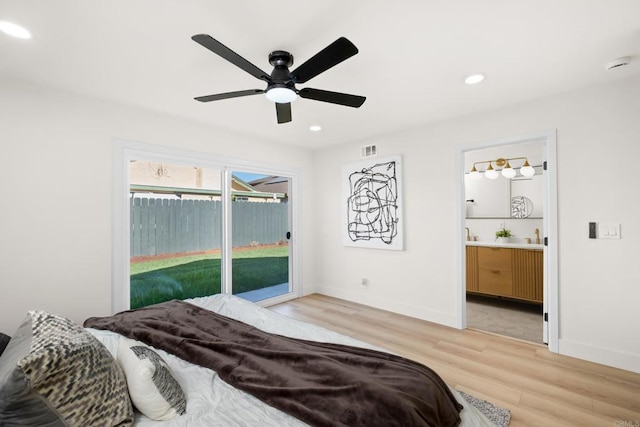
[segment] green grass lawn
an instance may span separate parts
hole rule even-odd
[[[173,299],[182,299],[216,294],[221,292],[221,260],[219,254],[205,254],[155,260],[131,264],[130,291],[132,309]],[[288,282],[288,246],[277,246],[234,251],[232,261],[233,293],[235,294]]]

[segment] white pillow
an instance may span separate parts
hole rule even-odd
[[[149,418],[161,421],[168,420],[185,413],[186,409],[186,401],[183,390],[172,375],[166,362],[151,348],[140,342],[123,337],[122,336],[119,343],[117,360],[125,374],[131,400],[136,408],[143,414]]]
[[[120,335],[110,331],[94,329],[92,328],[83,328],[90,333],[96,338],[105,346],[112,356],[114,360],[117,359],[117,352],[119,341]]]

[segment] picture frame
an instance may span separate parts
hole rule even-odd
[[[403,234],[402,157],[397,155],[382,157],[375,157],[343,165],[341,175],[343,220],[342,225],[343,245],[353,247],[392,250],[404,250]]]

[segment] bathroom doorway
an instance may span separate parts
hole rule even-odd
[[[557,351],[557,283],[556,242],[550,242],[549,237],[555,235],[557,211],[555,199],[555,131],[530,136],[510,138],[460,150],[460,172],[461,226],[461,295],[460,322],[462,326],[539,343],[548,343],[550,351]]]

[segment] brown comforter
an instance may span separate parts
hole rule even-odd
[[[84,326],[99,329],[107,329],[163,350],[190,362],[216,371],[224,381],[309,424],[320,426],[456,426],[460,423],[459,411],[463,408],[455,399],[442,379],[428,367],[408,359],[386,353],[342,345],[301,340],[268,333],[251,326],[182,301],[175,300],[139,309],[122,312],[110,317],[86,319]]]

